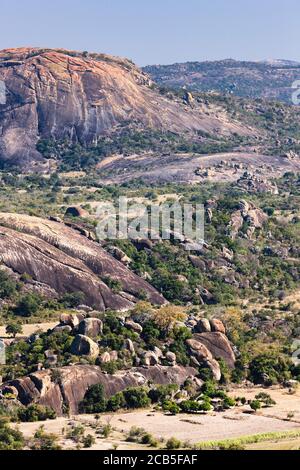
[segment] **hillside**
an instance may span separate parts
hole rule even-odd
[[[212,110],[208,111],[205,106],[192,107],[184,100],[170,100],[167,96],[163,96],[154,88],[150,78],[127,60],[99,54],[92,54],[61,50],[21,48],[0,51],[0,80],[6,84],[6,104],[0,105],[0,125],[2,130],[0,140],[0,161],[4,164],[17,164],[30,169],[34,168],[48,170],[51,166],[51,159],[44,160],[37,145],[41,139],[60,140],[83,146],[96,145],[101,136],[109,135],[119,129],[150,129],[155,131],[194,135],[198,131],[212,132],[216,135],[228,135],[232,134],[247,135],[253,131],[228,118],[227,114]]]
[[[292,94],[292,83],[300,78],[300,64],[296,62],[279,60],[271,61],[258,62],[236,61],[231,59],[215,61],[176,63],[171,65],[151,65],[144,68],[144,71],[151,76],[154,81],[161,85],[176,88],[180,88],[185,86],[192,90],[203,92],[212,91],[231,93],[241,97],[254,99],[259,98],[281,101],[291,104]]]

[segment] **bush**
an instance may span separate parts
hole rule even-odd
[[[28,293],[21,297],[15,308],[15,313],[18,315],[25,317],[29,317],[37,313],[41,303],[41,300],[39,296],[33,293]]]
[[[114,412],[122,408],[125,408],[126,404],[126,401],[123,392],[119,392],[110,398],[107,403],[107,409],[108,411],[112,411]]]
[[[175,402],[168,400],[167,400],[163,403],[162,408],[163,410],[170,413],[170,414],[174,415],[178,414],[181,410],[180,406],[175,403]]]
[[[45,421],[49,419],[52,420],[56,418],[56,414],[55,411],[48,407],[36,404],[33,404],[23,408],[18,409],[18,419],[23,422],[30,422]]]
[[[250,379],[253,383],[258,384],[264,384],[269,386],[274,384],[281,383],[291,378],[291,374],[292,364],[289,359],[277,354],[262,354],[256,357],[250,362],[249,367],[249,371]]]
[[[94,437],[90,434],[87,434],[89,435],[83,437],[82,441],[84,449],[85,448],[91,448],[93,444],[94,445],[96,441]]]
[[[150,406],[151,405],[151,401],[149,397],[148,396],[148,392],[145,388],[141,387],[136,387],[138,388],[129,388],[123,391],[124,396],[126,404],[126,407],[130,409],[130,408],[134,409],[139,408],[146,408]]]
[[[64,295],[61,299],[61,301],[63,304],[65,308],[75,308],[84,303],[86,299],[85,298],[85,294],[82,292],[74,292],[72,293],[68,293]]]
[[[260,401],[265,407],[270,407],[274,405],[276,405],[276,403],[271,397],[268,393],[262,392],[261,392],[255,396],[255,399]]]
[[[89,414],[96,413],[100,413],[106,411],[107,403],[104,394],[104,389],[102,384],[97,384],[91,386],[87,391],[82,402],[79,405],[79,409],[81,413],[85,413]]]
[[[143,434],[140,440],[141,445],[142,444],[149,445],[152,447],[158,447],[159,443],[157,439],[149,433],[145,432],[147,433]]]
[[[22,325],[21,324],[14,321],[11,321],[7,324],[6,329],[6,333],[12,336],[15,338],[17,334],[21,334],[23,331]]]
[[[180,448],[182,444],[181,441],[180,441],[174,437],[172,437],[167,441],[166,445],[166,449],[171,450],[175,450]]]
[[[259,400],[254,400],[250,402],[250,406],[252,410],[256,412],[258,410],[261,408],[261,404]]]
[[[12,298],[16,292],[16,282],[9,277],[4,271],[0,270],[0,297],[1,299]]]
[[[0,419],[0,451],[5,450],[20,450],[24,448],[25,443],[23,435],[20,431],[16,430],[10,428],[9,425]]]
[[[48,450],[54,451],[61,450],[61,447],[57,444],[58,438],[59,437],[54,434],[49,434],[44,431],[43,427],[39,427],[41,428],[35,433],[33,442],[32,443],[30,447],[33,450],[50,451]]]
[[[151,389],[148,394],[149,398],[151,399],[152,403],[161,403],[165,401],[166,400],[171,399],[174,394],[179,390],[179,386],[176,384],[170,384],[166,385],[160,385],[155,388]]]

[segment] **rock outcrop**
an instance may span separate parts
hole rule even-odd
[[[99,244],[88,239],[62,223],[24,215],[0,213],[0,262],[20,275],[27,273],[35,281],[50,288],[59,295],[79,291],[85,295],[85,303],[90,306],[96,305],[99,312],[109,308],[117,310],[129,309],[139,297],[141,291],[146,292],[150,301],[155,304],[163,304],[165,300],[150,284],[130,271],[127,267],[107,253]],[[115,293],[105,282],[107,278],[119,281],[122,287],[122,292]]]
[[[215,359],[222,358],[225,362],[230,368],[234,368],[235,360],[235,355],[228,339],[223,333],[219,332],[208,332],[206,333],[194,334],[192,341],[196,343],[200,343],[206,350],[208,350]]]
[[[256,207],[252,202],[241,200],[239,206],[239,210],[235,211],[231,216],[230,226],[229,227],[232,239],[235,239],[243,226],[244,223],[248,224],[248,228],[245,234],[247,238],[251,239],[256,229],[262,228],[268,217],[261,209]]]
[[[0,157],[2,161],[21,165],[29,169],[49,170],[51,163],[43,158],[35,146],[40,138],[47,139],[66,140],[84,145],[96,143],[98,138],[115,130],[118,125],[126,126],[130,122],[140,127],[171,131],[180,133],[199,130],[229,133],[238,132],[246,135],[249,131],[240,123],[232,123],[227,116],[208,116],[205,110],[197,110],[163,96],[151,87],[152,81],[130,61],[102,54],[88,54],[72,51],[30,48],[0,50],[0,80],[6,82],[6,102],[0,105]]]
[[[71,347],[70,352],[75,355],[80,356],[85,356],[91,358],[97,358],[99,354],[99,348],[96,342],[94,342],[90,337],[86,336],[79,334],[80,335],[76,335],[71,345]]]
[[[171,367],[157,366],[146,368],[135,368],[128,371],[120,371],[114,375],[104,374],[98,366],[79,365],[74,365],[61,368],[56,370],[61,380],[53,380],[50,370],[40,371],[23,378],[17,379],[5,384],[0,388],[0,392],[5,387],[14,387],[20,402],[25,405],[32,403],[37,403],[48,406],[55,410],[58,416],[63,415],[63,410],[67,407],[72,414],[78,413],[78,406],[84,397],[86,391],[92,385],[101,383],[103,385],[106,397],[110,397],[116,393],[130,387],[141,386],[148,383],[159,384],[167,384],[176,383],[179,385],[183,384],[188,377],[196,375],[197,371],[191,367],[183,367],[175,366]]]

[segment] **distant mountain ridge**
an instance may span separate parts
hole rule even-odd
[[[232,93],[240,97],[253,99],[260,98],[281,101],[292,104],[292,85],[294,81],[300,79],[300,63],[294,61],[278,59],[255,62],[245,61],[239,61],[231,59],[226,59],[218,61],[188,62],[184,63],[177,63],[170,65],[155,65],[144,67],[143,71],[150,75],[154,81],[161,85],[173,88],[179,88],[186,87],[192,90],[203,92],[214,91],[224,93]]]

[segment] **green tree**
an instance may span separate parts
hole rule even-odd
[[[250,405],[251,409],[255,412],[261,408],[261,404],[259,400],[252,400],[250,403]]]
[[[1,299],[10,298],[16,293],[16,282],[9,277],[4,271],[0,270],[0,297]]]
[[[6,329],[6,333],[10,335],[14,338],[15,338],[17,334],[22,334],[23,330],[23,328],[21,324],[14,321],[11,321],[7,324]]]
[[[91,386],[87,391],[82,402],[81,402],[79,406],[80,412],[89,414],[96,413],[100,413],[105,411],[107,406],[107,402],[105,398],[104,392],[104,388],[102,384],[97,384]]]
[[[37,313],[41,303],[41,300],[39,296],[33,293],[28,293],[21,297],[19,301],[16,306],[15,310],[16,314],[25,317],[29,317]]]

